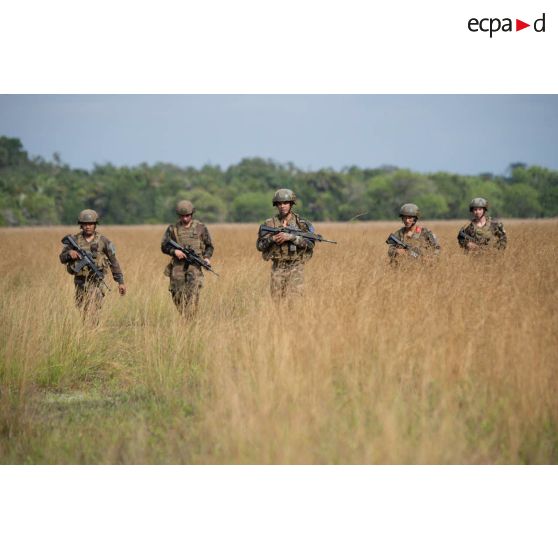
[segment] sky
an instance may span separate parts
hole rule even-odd
[[[518,162],[558,169],[558,95],[204,95],[0,95],[0,135],[20,138],[28,154],[50,160],[56,151],[70,167],[91,170],[95,164],[111,163],[117,166],[131,166],[161,162],[198,168],[208,163],[225,168],[247,157],[260,157],[294,165],[303,170],[315,170],[328,167],[337,170],[353,165],[370,168],[392,165],[420,172],[444,171],[470,175],[488,172],[505,175],[510,163]]]

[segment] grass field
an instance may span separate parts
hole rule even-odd
[[[256,225],[210,225],[216,249],[212,263],[220,278],[207,274],[197,318],[186,324],[173,307],[163,269],[168,259],[158,248],[165,226],[99,227],[116,244],[129,293],[119,298],[113,281],[97,328],[85,328],[73,304],[73,280],[58,261],[61,236],[78,228],[0,229],[0,391],[0,462],[22,464],[212,463],[291,464],[384,463],[558,463],[558,221],[507,221],[508,250],[494,259],[466,257],[459,252],[455,236],[461,222],[428,222],[443,246],[438,264],[430,266],[411,265],[394,271],[387,263],[385,238],[399,223],[323,224],[318,231],[339,245],[319,245],[306,269],[306,295],[295,303],[277,308],[269,297],[269,264],[255,250]]]

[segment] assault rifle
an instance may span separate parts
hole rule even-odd
[[[396,246],[403,248],[408,251],[410,256],[416,258],[420,256],[419,252],[398,238],[394,234],[390,234],[386,242],[386,243],[391,245]]]
[[[324,238],[320,235],[316,233],[308,232],[303,231],[299,229],[288,227],[273,227],[265,225],[261,225],[259,231],[259,237],[263,236],[263,234],[267,233],[278,234],[282,232],[284,233],[291,234],[315,241],[338,244],[336,241],[328,240]]]
[[[471,242],[477,245],[486,245],[488,241],[483,239],[484,240],[480,240],[467,234],[464,230],[460,230],[458,234],[458,239],[463,241],[470,242]]]
[[[195,264],[200,266],[211,272],[216,275],[219,276],[212,268],[211,265],[207,264],[204,259],[203,259],[196,254],[194,250],[188,247],[184,247],[179,244],[171,239],[167,239],[166,246],[182,251],[186,257],[186,262],[189,264]]]
[[[70,268],[74,274],[79,273],[86,266],[104,286],[110,291],[110,287],[105,283],[103,272],[99,269],[95,263],[95,259],[92,253],[80,247],[72,235],[66,235],[62,240],[63,244],[78,252],[80,258],[76,261],[70,263]]]

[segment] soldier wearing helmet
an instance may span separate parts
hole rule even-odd
[[[440,246],[436,237],[430,230],[425,227],[417,225],[420,215],[420,211],[417,205],[410,203],[405,203],[400,207],[399,215],[404,226],[392,234],[409,248],[405,248],[400,245],[389,243],[388,254],[392,263],[400,261],[404,258],[422,256],[438,256],[440,251]]]
[[[161,251],[173,258],[165,269],[165,275],[171,279],[169,289],[174,303],[181,315],[190,317],[196,311],[199,300],[199,293],[203,285],[204,278],[201,266],[187,262],[186,254],[182,251],[168,246],[166,242],[170,239],[185,247],[192,249],[209,264],[213,254],[214,248],[210,235],[206,226],[198,220],[194,219],[195,209],[191,201],[181,200],[176,205],[176,212],[178,219],[176,223],[168,226],[161,241]]]
[[[493,219],[487,215],[489,206],[487,200],[481,197],[477,197],[472,199],[469,205],[469,209],[473,217],[469,224],[461,228],[457,237],[459,245],[468,253],[480,253],[492,249],[505,250],[507,243],[507,236],[502,223]]]
[[[81,249],[89,253],[96,266],[104,276],[109,268],[115,281],[117,282],[120,295],[126,295],[126,288],[122,271],[116,256],[116,250],[114,244],[106,237],[97,231],[98,217],[97,212],[91,209],[85,209],[79,213],[78,220],[81,231],[72,237]],[[76,306],[83,312],[84,318],[89,317],[93,324],[97,324],[100,310],[104,300],[104,293],[101,281],[86,265],[76,273],[73,265],[76,261],[81,259],[80,253],[69,245],[65,244],[59,257],[61,262],[67,266],[68,272],[74,276]]]
[[[314,246],[313,241],[288,232],[280,232],[276,234],[271,233],[263,234],[259,232],[256,247],[262,254],[263,260],[272,260],[271,279],[271,294],[274,300],[279,300],[290,294],[302,295],[304,279],[303,275],[305,263],[312,257]],[[312,224],[291,210],[296,203],[296,194],[290,189],[283,188],[276,191],[273,197],[272,203],[277,209],[277,214],[265,221],[264,225],[276,228],[286,227],[304,232],[315,232]]]

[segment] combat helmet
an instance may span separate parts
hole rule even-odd
[[[488,203],[486,199],[481,197],[477,197],[477,198],[472,199],[469,205],[469,209],[471,212],[473,208],[483,208],[488,211]]]
[[[183,216],[185,215],[189,215],[194,213],[195,209],[191,201],[187,200],[180,200],[176,205],[176,213]]]
[[[411,203],[407,203],[402,205],[399,212],[399,217],[408,216],[414,217],[418,219],[420,216],[420,211],[417,205]]]
[[[98,221],[98,216],[97,212],[91,209],[85,209],[80,212],[78,218],[78,224],[87,223],[92,223],[96,224]]]
[[[292,202],[292,204],[296,204],[296,195],[292,190],[283,188],[276,191],[273,197],[273,206],[280,202]]]

